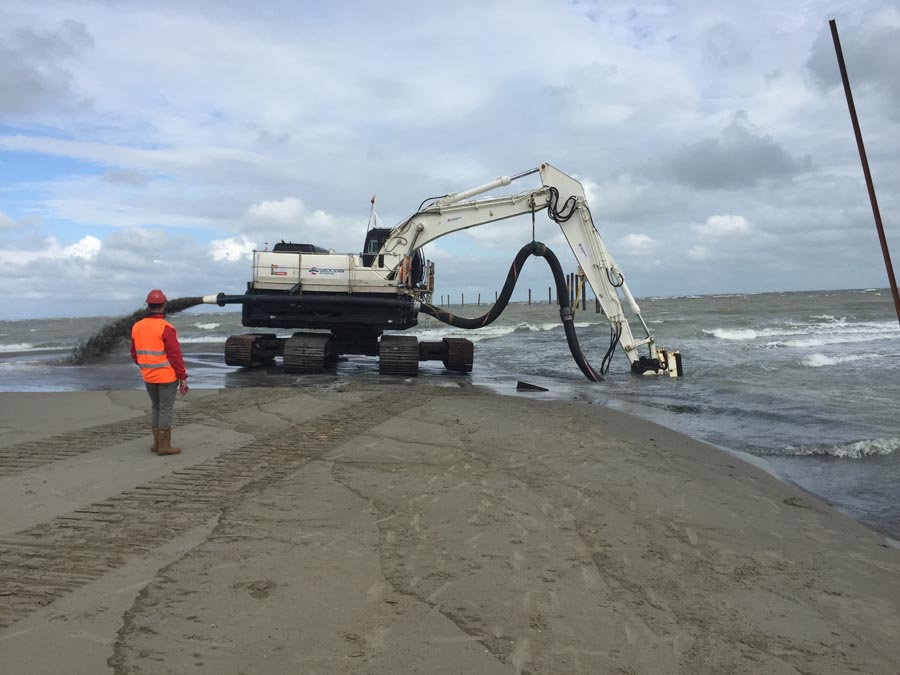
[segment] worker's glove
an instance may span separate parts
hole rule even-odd
[[[179,383],[179,391],[181,394],[183,396],[187,394],[189,390],[189,388],[186,380],[180,380]]]

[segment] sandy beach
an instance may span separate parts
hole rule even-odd
[[[195,390],[177,403],[173,441],[185,450],[178,458],[150,454],[144,391],[0,394],[0,658],[2,673],[623,673],[899,673],[900,663],[900,552],[880,536],[807,494],[724,452],[653,424],[599,406],[494,395],[466,384],[442,386],[392,380],[309,391],[302,388]]]

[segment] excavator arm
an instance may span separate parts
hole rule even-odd
[[[605,245],[593,222],[581,182],[545,162],[539,167],[511,177],[507,176],[477,187],[440,198],[408,218],[392,230],[379,253],[390,276],[394,276],[407,257],[430,242],[451,233],[525,214],[546,210],[560,228],[633,368],[642,361],[637,348],[647,344],[650,360],[658,359],[655,341],[641,315],[641,311],[626,282],[623,274]],[[535,189],[506,196],[473,200],[469,199],[535,173],[540,173],[542,185]],[[640,323],[645,335],[639,339],[635,338],[622,306],[623,299],[627,303],[632,314]]]

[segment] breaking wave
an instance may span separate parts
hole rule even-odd
[[[809,317],[814,323],[797,323],[789,322],[783,326],[754,329],[750,328],[728,328],[720,327],[709,330],[702,330],[704,334],[724,341],[747,341],[776,338],[760,345],[766,347],[789,348],[808,348],[832,345],[875,342],[900,336],[896,322],[848,322],[846,317],[837,318],[832,315],[823,314]]]
[[[224,336],[193,336],[191,337],[179,337],[178,339],[179,343],[184,344],[209,343],[224,343],[228,337]]]
[[[900,448],[900,438],[863,440],[845,444],[829,445],[787,446],[781,450],[773,450],[762,454],[802,456],[830,456],[838,458],[859,459],[871,456],[879,456],[888,455]]]
[[[865,354],[841,356],[830,356],[819,353],[815,353],[808,356],[801,361],[802,365],[815,368],[819,367],[832,366],[855,361],[882,358],[879,354]]]
[[[718,328],[711,330],[705,330],[702,332],[720,339],[729,340],[749,340],[756,339],[759,335],[757,331],[752,329],[728,329]]]
[[[0,352],[14,352],[31,351],[35,350],[34,344],[29,343],[15,343],[11,344],[0,345]]]
[[[516,333],[541,333],[556,330],[562,330],[562,324],[558,322],[549,322],[537,324],[533,324],[526,322],[522,322],[515,325],[507,325],[493,324],[480,329],[464,330],[454,329],[441,323],[424,329],[413,329],[405,332],[409,334],[413,334],[421,340],[439,340],[444,337],[464,337],[473,342],[497,338]],[[588,322],[575,322],[574,327],[579,328],[585,328],[596,325]]]
[[[747,329],[736,329],[718,328],[711,330],[703,330],[703,333],[724,340],[752,340],[764,337],[769,337],[799,335],[806,335],[810,331],[791,327],[787,328]]]
[[[194,326],[195,327],[202,330],[211,330],[217,328],[222,324],[218,323],[195,323]]]

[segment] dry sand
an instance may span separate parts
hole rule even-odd
[[[24,673],[560,673],[900,673],[900,553],[877,535],[807,494],[729,455],[658,426],[598,406],[495,396],[469,386],[435,387],[393,380],[330,391],[239,389],[193,392],[177,403],[174,439],[186,452],[166,459],[149,453],[144,391],[0,395],[0,670],[5,675]]]

